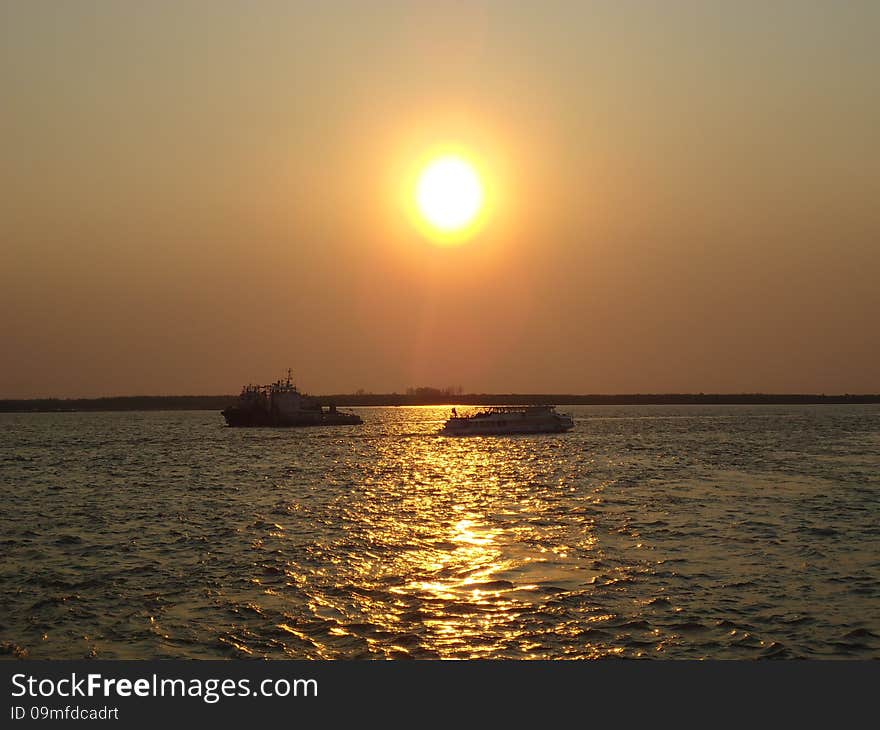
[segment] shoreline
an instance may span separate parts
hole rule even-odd
[[[880,404],[880,394],[766,394],[758,393],[736,394],[556,394],[468,394],[428,396],[392,393],[388,394],[343,394],[316,396],[324,406],[334,404],[340,407],[482,405],[533,405],[537,404],[574,405],[808,405],[831,404]],[[127,396],[67,399],[51,398],[27,399],[0,399],[0,413],[133,411],[156,410],[221,410],[238,399],[236,395],[208,395],[204,396]]]

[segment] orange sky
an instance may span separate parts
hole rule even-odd
[[[236,392],[243,382],[276,380],[289,366],[307,392],[402,391],[410,385],[457,386],[476,392],[880,392],[880,149],[880,96],[877,3],[545,2],[116,3],[5,2],[0,9],[0,342],[0,398]],[[462,246],[441,249],[425,239],[404,211],[400,192],[427,150],[448,143],[469,150],[483,173],[493,207],[478,235]]]

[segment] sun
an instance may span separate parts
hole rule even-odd
[[[485,197],[483,184],[474,165],[459,155],[445,155],[432,160],[420,171],[415,188],[415,202],[418,213],[434,234],[441,238],[450,239],[466,234],[477,222],[484,207]]]

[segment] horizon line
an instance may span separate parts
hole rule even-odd
[[[845,392],[839,393],[752,391],[652,391],[604,392],[517,392],[513,391],[501,392],[478,391],[453,393],[438,389],[431,389],[423,392],[378,392],[366,391],[305,394],[317,398],[337,398],[341,397],[357,399],[384,398],[400,398],[414,400],[445,398],[451,399],[481,397],[509,397],[524,398],[547,397],[557,398],[566,397],[580,398],[671,397],[703,398],[718,397],[740,398],[744,397],[809,398],[880,398],[880,392]],[[239,397],[236,393],[193,394],[145,393],[87,396],[54,396],[0,397],[0,403],[50,401],[97,401],[101,400],[199,398],[209,399]]]

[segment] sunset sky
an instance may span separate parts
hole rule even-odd
[[[617,393],[648,392],[880,393],[880,2],[586,2],[384,2],[56,2],[3,0],[0,11],[0,398],[233,393],[244,383],[275,380],[289,368],[308,393],[401,392],[409,386],[460,386],[467,392]],[[411,186],[424,163],[448,148],[462,154],[480,175],[486,198],[479,227],[455,245],[440,245],[414,220]]]

